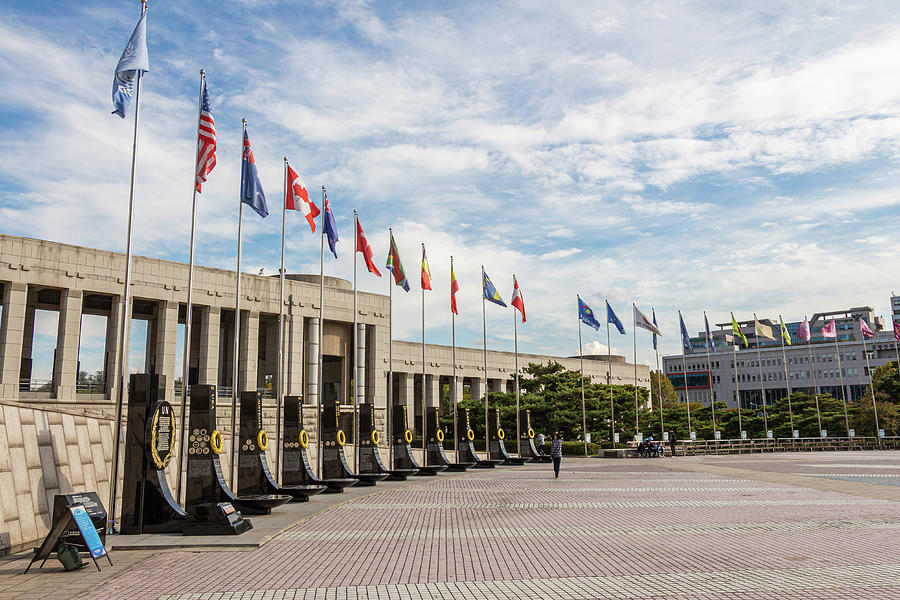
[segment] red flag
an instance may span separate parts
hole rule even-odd
[[[459,290],[459,285],[455,275],[455,272],[452,265],[452,260],[451,262],[451,275],[450,298],[450,304],[451,310],[454,314],[458,315],[458,311],[457,306],[455,295]]]
[[[421,272],[421,285],[423,290],[432,290],[430,272],[425,251],[424,243],[423,246],[423,252]]]
[[[288,165],[288,184],[285,199],[285,208],[289,210],[299,210],[306,218],[311,228],[312,233],[316,231],[315,219],[320,213],[318,207],[309,199],[308,192],[297,173]]]
[[[524,300],[516,279],[514,275],[514,288],[513,295],[512,299],[510,303],[513,307],[517,308],[521,314],[522,324],[526,321],[524,302]]]
[[[369,272],[381,277],[380,273],[375,266],[373,262],[373,251],[368,242],[362,227],[358,219],[356,220],[356,246],[357,250],[356,251],[362,254]]]

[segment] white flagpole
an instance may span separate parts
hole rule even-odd
[[[454,431],[454,446],[456,459],[456,463],[459,463],[459,448],[458,423],[458,400],[459,396],[457,388],[458,383],[457,376],[456,346],[455,341],[455,313],[451,310],[452,351],[453,371],[453,385],[454,411],[453,415]],[[450,256],[451,268],[451,277],[455,276],[453,265],[453,255]],[[451,298],[453,298],[453,293],[451,289]]]
[[[660,417],[661,435],[660,439],[665,441],[665,434],[663,410],[663,395],[661,387],[661,382],[662,374],[660,370],[659,355],[658,347],[655,348],[657,372],[658,390],[658,400]]]
[[[760,339],[759,322],[756,313],[754,313],[754,335],[756,339],[756,346],[758,361],[758,370],[760,382],[760,388],[761,400],[763,408],[764,426],[766,437],[767,439],[768,437],[767,406],[763,376],[760,346]]]
[[[232,444],[230,473],[231,477],[231,484],[236,490],[236,467],[238,452],[237,425],[236,414],[238,409],[237,403],[239,380],[238,372],[239,368],[240,315],[241,297],[241,273],[240,269],[242,244],[242,221],[243,199],[239,196],[239,215],[236,281],[236,302],[234,324],[233,368],[232,379],[232,402],[231,425],[231,440]],[[243,155],[243,141],[246,135],[246,119],[242,119],[243,130],[242,139],[242,157]]]
[[[581,325],[580,300],[580,296],[576,295],[579,302],[579,311],[577,314],[577,324],[579,339],[580,376],[581,386],[582,413],[583,419],[583,431],[584,451],[586,457],[588,455],[586,433],[586,406],[585,397],[584,374],[583,351],[583,347]]]
[[[389,287],[389,337],[388,344],[389,348],[388,375],[388,396],[386,408],[387,420],[386,428],[389,433],[389,470],[394,470],[394,435],[392,419],[393,409],[393,397],[392,344],[392,292],[395,282],[395,270],[398,265],[394,265],[390,277],[387,278]],[[389,253],[393,253],[393,247],[392,228],[389,228]]]
[[[869,386],[871,394],[875,424],[875,435],[880,445],[881,442],[881,437],[879,433],[879,421],[874,391],[873,379],[867,349],[866,338],[861,330],[861,335],[863,343],[863,349],[866,361],[866,369],[869,379]],[[846,410],[846,402],[845,404],[845,412]]]
[[[353,386],[352,395],[354,403],[354,459],[356,472],[359,472],[359,454],[360,450],[359,427],[359,402],[360,400],[358,391],[360,387],[358,379],[358,298],[357,275],[357,254],[360,250],[358,245],[359,239],[358,212],[354,208],[354,244],[353,267],[353,289],[354,293],[353,314],[353,350],[352,354],[353,358]],[[375,452],[379,452],[376,447]]]
[[[684,339],[682,339],[682,354],[683,376],[685,398],[685,402],[687,406],[688,425],[689,433],[689,439],[692,439],[690,435],[693,431],[692,426],[689,394],[687,380],[686,362],[685,359],[685,346]],[[683,318],[679,309],[679,326],[683,325]]]
[[[710,380],[710,401],[713,429],[713,435],[715,441],[715,431],[717,430],[715,414],[714,400],[712,392],[712,380],[711,368],[710,347],[712,336],[708,326],[708,319],[706,311],[704,311],[704,323],[706,339],[705,348],[706,346],[707,369]]]
[[[608,300],[607,303],[607,313],[606,324],[608,344],[608,362],[607,360],[610,407],[611,435],[611,439],[612,447],[615,448],[615,419],[613,393],[613,388],[611,370],[611,346],[608,310],[609,312]],[[579,326],[579,335],[581,335],[580,324]],[[585,454],[587,454],[586,443],[585,445]],[[582,357],[582,372],[583,370],[583,355]],[[583,411],[583,419],[584,417],[584,409]]]
[[[118,474],[123,410],[128,380],[128,365],[129,343],[128,332],[131,314],[131,290],[134,195],[134,187],[139,125],[140,98],[142,71],[138,68],[135,73],[135,112],[129,198],[129,213],[127,231],[125,281],[120,311],[122,315],[119,340],[120,358],[118,368],[119,389],[117,391],[117,404],[112,467],[110,475],[110,492],[108,520],[109,530],[115,532],[116,518],[116,505],[118,489]],[[146,1],[142,0],[141,4],[142,16],[147,9]]]
[[[426,467],[428,463],[427,456],[427,387],[426,380],[427,376],[425,330],[425,287],[420,285],[421,289],[422,319],[422,446],[423,452],[422,465]],[[424,242],[422,245],[422,268],[424,268],[426,258]]]
[[[636,306],[633,301],[633,343],[634,365],[634,386],[635,412],[635,440],[640,441],[638,440],[639,434],[639,411],[638,402],[637,379],[637,365],[636,342],[637,330],[636,323],[636,313],[635,315]]]
[[[518,372],[519,368],[518,363],[517,332],[517,323],[518,317],[514,306],[512,311],[514,319],[514,345],[515,363],[514,361],[515,372],[514,379],[515,383],[516,405],[517,446],[517,453],[520,458],[522,456],[521,439],[520,406],[519,379]],[[513,274],[514,290],[517,285],[515,274]]]
[[[781,343],[785,380],[788,394],[787,399],[788,399],[789,413],[791,432],[791,438],[793,439],[794,426],[792,406],[791,396],[792,392],[789,377],[785,346],[785,329],[783,326],[783,319],[782,315],[779,315],[779,323]]]
[[[738,435],[743,439],[742,432],[743,432],[742,423],[742,407],[739,384],[739,377],[737,365],[737,349],[734,331],[732,335],[733,363],[733,368],[738,415],[739,427],[739,431]]]
[[[188,437],[185,432],[187,403],[186,399],[189,386],[189,369],[191,342],[192,320],[192,300],[197,203],[197,169],[199,158],[199,149],[200,117],[202,110],[202,93],[205,76],[205,71],[200,69],[200,95],[198,103],[198,121],[194,169],[192,180],[192,207],[191,228],[189,252],[188,295],[185,320],[180,417],[180,421],[178,433],[181,437],[179,448],[176,482],[176,502],[181,502],[183,468],[186,458]]]
[[[841,363],[841,355],[838,343],[836,327],[835,328],[835,335],[834,339],[835,351],[837,357],[838,367],[841,385],[841,398],[844,405],[847,430],[847,434],[849,438],[849,421],[847,415],[847,403],[848,403],[843,376],[843,371]],[[819,416],[818,397],[816,397],[817,412],[817,416],[819,419],[819,424],[820,436],[822,431],[821,422],[821,417]],[[811,345],[809,349],[810,355],[810,363],[815,377],[815,370],[811,352]]]
[[[323,450],[322,431],[322,412],[324,385],[323,378],[324,374],[323,363],[324,317],[324,245],[325,241],[326,189],[323,184],[322,189],[322,212],[320,246],[320,306],[319,315],[318,372],[316,413],[317,431],[317,466],[319,478],[323,477],[323,459],[322,454]]]
[[[484,399],[485,409],[484,413],[485,421],[485,453],[487,461],[491,459],[489,441],[490,434],[489,430],[488,407],[488,402],[489,394],[488,390],[487,367],[486,340],[486,320],[485,297],[485,274],[484,267],[482,264],[482,285],[483,289],[482,298],[483,320],[483,351],[484,373]]]
[[[281,471],[280,466],[282,430],[282,407],[284,384],[284,336],[285,326],[284,311],[285,289],[285,248],[286,226],[286,206],[287,194],[293,192],[288,189],[288,159],[284,156],[284,172],[282,204],[282,229],[280,279],[280,300],[279,304],[278,361],[276,387],[276,422],[275,427],[276,481],[280,476]]]

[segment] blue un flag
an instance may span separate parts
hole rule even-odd
[[[144,11],[133,32],[120,58],[115,70],[112,92],[112,99],[115,109],[112,113],[124,118],[133,94],[136,77],[138,72],[146,72],[150,71],[148,53],[146,41],[146,11]]]

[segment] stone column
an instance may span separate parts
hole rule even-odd
[[[57,346],[54,368],[54,378],[55,395],[56,399],[74,401],[76,394],[75,386],[77,376],[81,321],[83,302],[83,294],[81,290],[63,289],[61,296],[58,323]]]
[[[425,388],[426,394],[425,400],[428,407],[439,407],[440,403],[440,376],[436,375],[427,375]]]
[[[450,399],[451,403],[455,406],[463,400],[463,378],[458,375],[456,381],[456,385],[454,385],[453,378],[451,375],[450,380],[450,384],[449,388],[450,394]]]
[[[407,406],[409,421],[411,421],[415,414],[415,388],[414,383],[415,379],[415,375],[411,373],[398,373],[399,385],[399,404]],[[415,424],[410,422],[406,425],[413,430]]]
[[[483,379],[474,377],[470,378],[470,395],[471,399],[476,400],[480,400],[484,396],[483,385]]]
[[[289,316],[285,315],[287,320],[285,326],[285,353],[283,385],[285,395],[303,395],[303,368],[304,358],[303,354],[304,342],[304,317],[298,314]]]
[[[318,378],[319,324],[317,318],[310,318],[306,321],[307,337],[306,377],[307,387],[306,397],[303,404],[312,404],[314,405],[318,403]]]
[[[257,377],[259,354],[258,348],[259,334],[259,311],[242,311],[241,316],[240,332],[239,381],[240,391],[256,391],[258,386]]]
[[[386,369],[387,347],[381,347],[387,328],[376,325],[366,325],[366,371],[367,379],[368,399],[374,406],[383,408],[387,406],[387,383]]]
[[[501,378],[496,381],[496,388],[498,392],[502,393],[506,393],[508,390],[508,380]]]
[[[155,356],[155,369],[156,373],[164,375],[166,379],[166,392],[165,397],[168,402],[174,403],[174,386],[177,345],[178,323],[179,303],[165,300],[159,302],[157,307]]]
[[[221,308],[212,306],[203,306],[201,310],[200,329],[200,341],[198,349],[199,358],[198,365],[198,382],[203,385],[218,385],[219,350],[220,342],[220,324]]]
[[[25,319],[27,300],[27,285],[23,283],[9,282],[4,284],[2,320],[0,324],[0,398],[13,399],[19,397],[19,378],[21,366],[23,334],[25,327]]]
[[[357,405],[367,402],[366,386],[367,382],[366,373],[366,325],[358,322],[357,327],[355,358],[357,371],[355,384],[356,388],[356,401]]]

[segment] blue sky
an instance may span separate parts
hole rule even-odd
[[[678,352],[677,309],[683,310],[691,332],[701,329],[703,309],[717,322],[757,314],[794,320],[816,311],[868,304],[887,315],[900,244],[894,231],[900,195],[897,169],[900,99],[900,15],[895,3],[571,2],[214,2],[151,2],[148,25],[151,72],[145,79],[137,182],[135,244],[139,254],[187,261],[198,70],[206,68],[219,140],[218,162],[199,200],[198,264],[234,268],[241,117],[247,124],[271,213],[264,221],[251,214],[245,219],[244,270],[275,272],[279,266],[282,157],[287,155],[312,192],[326,184],[342,237],[339,260],[327,259],[327,274],[351,278],[352,210],[357,207],[380,266],[387,252],[387,227],[393,226],[409,276],[417,282],[420,242],[427,243],[435,290],[427,295],[427,340],[449,344],[449,256],[453,253],[461,287],[457,339],[461,345],[481,346],[480,264],[508,300],[517,273],[530,318],[520,330],[520,351],[577,354],[575,296],[578,292],[599,312],[608,297],[630,333],[613,337],[612,350],[632,356],[630,303],[658,311],[665,353]],[[110,116],[111,73],[139,15],[139,2],[5,2],[0,11],[0,124],[8,149],[0,159],[0,231],[114,250],[124,250],[132,121]],[[289,215],[288,270],[318,272],[318,242],[299,215]],[[418,340],[420,295],[395,293],[395,313],[395,338]],[[512,350],[511,313],[488,306],[489,346]],[[605,352],[605,334],[584,330],[588,350]],[[361,289],[386,293],[387,281],[364,275]],[[641,331],[638,360],[655,363],[646,333]]]

